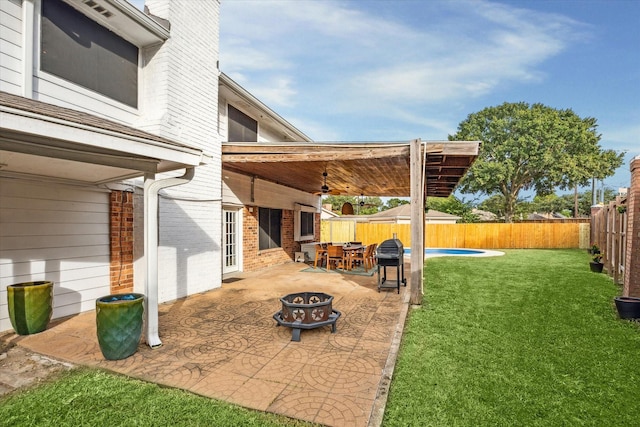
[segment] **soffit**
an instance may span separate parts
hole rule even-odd
[[[410,170],[410,144],[406,142],[316,143],[228,143],[223,143],[222,152],[223,169],[238,172],[307,192],[320,194],[324,181],[323,172],[327,172],[327,185],[331,191],[327,194],[376,196],[383,197],[409,197],[411,193]],[[480,142],[475,141],[434,141],[422,143],[423,157],[426,161],[426,191],[428,196],[446,197],[451,194],[477,156]]]
[[[97,184],[116,181],[148,173],[152,174],[199,165],[207,159],[202,150],[184,145],[122,124],[81,112],[9,94],[0,91],[0,127],[2,131],[0,138],[0,175],[5,176],[55,180],[74,183]]]
[[[136,46],[142,48],[163,42],[169,38],[169,30],[166,26],[144,13],[128,2],[124,0],[62,0],[80,12],[105,27],[109,29]]]

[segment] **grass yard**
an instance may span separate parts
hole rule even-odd
[[[505,256],[493,258],[434,258],[427,260],[424,305],[410,312],[383,422],[383,426],[640,426],[640,323],[619,320],[612,300],[621,290],[606,275],[589,272],[587,251],[569,250],[507,250]]]
[[[94,369],[82,368],[66,372],[53,381],[0,399],[0,425],[21,427],[28,426],[74,427],[83,426],[170,426],[174,427],[249,426],[261,427],[276,426],[298,427],[312,425],[303,422],[247,409],[196,395],[181,390],[161,387],[157,385]]]

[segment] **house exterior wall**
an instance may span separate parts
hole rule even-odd
[[[171,36],[166,42],[139,51],[138,109],[128,106],[39,70],[40,16],[41,0],[0,0],[0,90],[114,120],[201,149],[211,156],[211,162],[196,169],[195,177],[189,184],[161,191],[159,206],[159,300],[165,301],[217,287],[221,285],[221,213],[222,209],[220,140],[217,125],[219,1],[196,2],[187,0],[146,0],[151,13],[171,22]],[[94,309],[96,298],[113,292],[144,291],[145,278],[142,179],[91,188],[38,183],[25,180],[0,178],[0,208],[11,209],[11,220],[1,212],[0,260],[0,331],[10,329],[6,303],[6,284],[43,279],[54,281],[54,318]],[[22,198],[37,208],[16,208],[7,192],[16,185]],[[158,174],[156,180],[181,174],[183,170],[170,174]],[[123,193],[126,217],[119,217],[121,206]],[[110,197],[108,188],[121,189],[126,187],[127,193],[116,191]],[[43,215],[51,206],[56,215]],[[20,248],[28,242],[30,248]]]
[[[193,180],[188,184],[166,189],[161,192],[159,208],[159,301],[167,301],[221,286],[222,246],[221,148],[217,119],[218,79],[218,45],[219,1],[196,2],[185,0],[147,0],[146,4],[151,14],[167,20],[171,23],[171,38],[160,46],[143,51],[142,111],[139,126],[145,130],[202,149],[213,157],[212,164],[198,166]],[[142,233],[136,232],[136,239],[142,239]],[[156,179],[163,179],[167,175],[160,175]],[[136,275],[143,273],[136,270]]]
[[[11,284],[42,280],[54,281],[53,318],[63,317],[95,308],[95,298],[109,294],[110,256],[110,214],[109,193],[104,190],[11,179],[0,178],[0,331],[12,329],[8,316],[6,286]]]
[[[133,283],[134,273],[133,257],[134,231],[134,200],[133,193],[129,191],[111,191],[110,196],[110,283],[110,293],[115,294],[130,292],[134,291]]]
[[[251,197],[251,177],[228,171],[223,171],[223,196],[226,206],[243,206],[242,243],[243,271],[251,271],[295,260],[295,252],[300,251],[300,244],[310,241],[320,241],[320,198],[311,194],[296,190],[259,179],[255,179],[253,183],[253,201]],[[281,232],[282,248],[258,251],[258,212],[260,207],[276,209],[283,209],[283,215]],[[314,234],[314,240],[294,241],[294,217],[296,204],[308,205],[316,208]]]
[[[295,251],[299,251],[299,243],[297,247],[293,241],[293,210],[283,210],[282,225],[282,247],[260,251],[258,248],[258,240],[257,236],[258,226],[258,208],[254,206],[251,213],[249,207],[245,207],[243,213],[243,236],[245,236],[243,243],[243,265],[245,271],[252,271],[287,262],[293,260]]]
[[[23,41],[23,9],[21,4],[22,0],[5,0],[0,2],[0,15],[3,17],[0,20],[0,90],[17,95],[22,95]]]

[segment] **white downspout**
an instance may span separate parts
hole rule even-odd
[[[164,188],[186,184],[193,179],[195,172],[195,167],[187,168],[183,176],[156,181],[153,174],[145,175],[144,186],[144,251],[146,259],[145,297],[146,331],[146,342],[152,348],[160,347],[162,343],[159,337],[158,316],[158,192]]]

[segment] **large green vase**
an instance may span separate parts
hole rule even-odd
[[[144,305],[144,294],[129,293],[127,294],[110,295],[96,299],[96,314],[97,334],[100,348],[103,355],[107,360],[120,360],[130,356],[136,352],[141,337],[142,329]]]
[[[53,282],[49,281],[35,281],[31,282],[20,283],[7,286],[7,291],[8,309],[11,323],[15,331],[20,335],[26,335],[38,333],[45,330],[51,318],[52,314]]]

